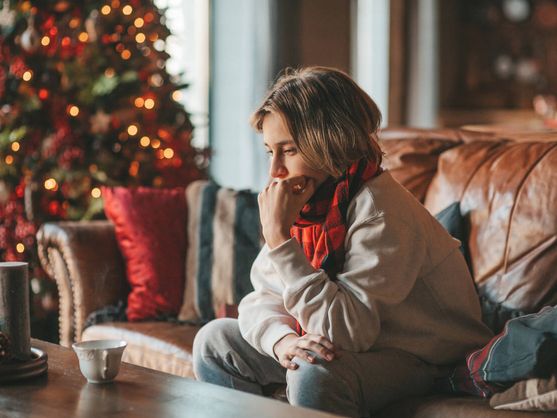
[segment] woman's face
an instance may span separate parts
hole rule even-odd
[[[270,157],[270,167],[269,171],[270,177],[274,180],[282,180],[300,176],[313,179],[317,188],[328,176],[326,172],[309,167],[302,158],[284,120],[280,114],[275,112],[270,112],[264,117],[262,125],[264,144]]]

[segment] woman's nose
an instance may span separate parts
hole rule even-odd
[[[269,173],[272,178],[281,178],[285,177],[288,173],[288,171],[283,162],[281,157],[279,156],[275,156],[271,159],[270,168],[270,173]]]

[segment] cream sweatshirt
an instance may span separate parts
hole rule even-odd
[[[278,340],[295,330],[296,318],[306,332],[327,337],[337,349],[357,352],[394,348],[407,351],[432,364],[444,365],[461,359],[470,350],[481,347],[491,338],[491,332],[481,321],[480,305],[471,277],[459,248],[459,241],[452,238],[417,200],[385,171],[365,184],[350,203],[347,215],[347,232],[345,240],[345,264],[336,281],[332,281],[324,271],[313,269],[296,239],[291,239],[270,251],[265,245],[252,265],[251,278],[254,289],[239,304],[239,324],[242,335],[255,349],[274,358],[273,347]]]

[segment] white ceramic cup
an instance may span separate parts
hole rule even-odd
[[[75,343],[71,346],[77,355],[81,372],[89,383],[105,383],[113,381],[119,372],[122,354],[127,344],[124,340],[110,340],[94,340]]]

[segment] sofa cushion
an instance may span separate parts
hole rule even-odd
[[[501,150],[505,143],[501,141],[474,141],[449,150],[443,153],[438,162],[437,171],[431,182],[424,201],[424,204],[431,213],[437,213],[454,202],[461,201],[469,183],[484,162],[493,159]]]
[[[495,336],[482,348],[467,354],[465,364],[456,367],[454,371],[445,379],[441,379],[439,388],[445,392],[466,393],[483,397],[488,397],[496,393],[504,391],[518,381],[533,377],[546,378],[557,371],[557,307],[546,306],[538,313],[521,316],[508,321],[502,332]]]
[[[128,344],[123,354],[123,361],[145,367],[180,376],[194,378],[192,364],[192,352],[193,340],[200,327],[166,322],[160,322],[120,322],[106,323],[89,327],[82,333],[82,340],[113,339],[124,339]]]
[[[152,319],[162,315],[176,315],[181,307],[184,285],[184,264],[186,248],[186,203],[184,190],[180,188],[172,189],[158,189],[143,187],[133,188],[116,187],[112,188],[104,187],[102,191],[106,216],[114,223],[117,241],[126,263],[127,279],[132,289],[128,296],[127,316],[129,321]]]
[[[385,154],[382,166],[390,171],[393,177],[416,197],[419,201],[423,203],[429,185],[436,171],[439,154],[461,143],[457,131],[448,129],[442,130],[433,130],[402,128],[387,128],[380,133],[380,146]]]
[[[438,171],[430,186],[426,196],[425,205],[434,214],[454,201],[460,201],[462,213],[470,219],[469,246],[473,276],[480,294],[491,301],[508,309],[529,313],[538,311],[543,306],[556,304],[557,296],[554,290],[557,286],[557,219],[554,212],[557,205],[557,142],[542,142],[474,141],[446,151],[440,157]]]
[[[518,382],[504,392],[494,395],[490,400],[490,406],[496,409],[523,410],[528,411],[557,411],[557,377],[554,375],[547,379],[540,379],[534,378],[525,380]]]
[[[198,181],[191,184],[186,191],[188,206],[188,251],[186,261],[186,285],[183,304],[177,319],[203,323],[215,318],[225,316],[237,316],[236,304],[248,293],[252,290],[250,275],[251,266],[262,246],[262,237],[260,229],[259,213],[256,193],[221,188],[217,184],[207,181]]]

